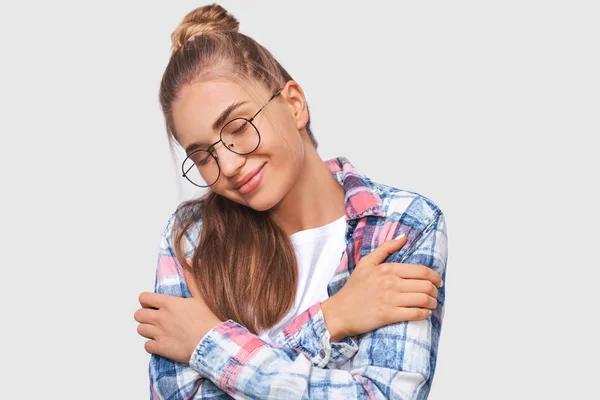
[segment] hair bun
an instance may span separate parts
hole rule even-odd
[[[220,32],[231,31],[238,32],[239,28],[239,23],[236,18],[221,6],[215,3],[200,7],[188,13],[171,35],[173,53],[190,39],[197,34],[202,34],[212,32]]]

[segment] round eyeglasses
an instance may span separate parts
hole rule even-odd
[[[261,140],[260,134],[257,128],[253,123],[254,119],[267,104],[281,92],[284,88],[280,88],[271,97],[252,117],[248,119],[241,117],[233,119],[223,126],[220,132],[220,140],[214,143],[206,149],[201,149],[191,152],[184,160],[182,164],[182,176],[194,185],[203,188],[211,186],[216,183],[220,176],[220,168],[217,157],[212,148],[220,142],[223,142],[225,148],[237,154],[243,155],[252,153],[259,147]]]

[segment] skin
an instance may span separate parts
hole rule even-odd
[[[215,192],[236,202],[260,211],[267,211],[288,236],[299,231],[318,227],[332,222],[345,215],[344,192],[343,187],[332,175],[312,144],[305,129],[309,117],[305,96],[299,84],[294,81],[288,81],[281,92],[259,113],[254,122],[261,135],[261,145],[252,153],[243,156],[230,151],[220,142],[213,149],[220,162],[221,176],[211,188]],[[185,278],[192,295],[191,299],[146,292],[141,294],[139,300],[143,308],[136,311],[134,318],[139,322],[138,333],[150,340],[145,343],[145,350],[186,364],[200,340],[213,328],[222,322],[208,309],[189,274],[185,273]],[[259,104],[254,102],[245,90],[237,84],[226,80],[212,80],[194,83],[182,88],[173,104],[173,118],[179,144],[184,148],[196,141],[213,143],[219,140],[219,131],[212,130],[212,125],[222,111],[232,102],[247,100],[250,104],[243,106],[230,115],[229,120],[239,116],[249,118],[264,105],[273,93],[261,87],[258,88],[264,101]],[[263,179],[259,187],[248,194],[241,194],[235,187],[234,183],[266,161]],[[326,318],[326,323],[331,326],[332,337],[338,336],[333,319]],[[328,202],[319,201],[313,193],[320,193],[319,199],[328,198]],[[327,301],[323,303],[324,314],[327,307]]]
[[[234,201],[260,211],[268,210],[276,223],[289,235],[302,230],[318,227],[334,221],[345,214],[343,187],[334,178],[310,142],[305,128],[308,118],[306,99],[300,86],[295,81],[288,81],[280,95],[276,97],[259,113],[254,122],[261,135],[261,144],[254,152],[247,155],[240,155],[226,149],[222,142],[213,147],[220,162],[221,176],[211,188],[215,192]],[[173,117],[179,141],[183,148],[198,140],[213,143],[219,140],[219,131],[212,131],[211,125],[223,109],[234,101],[249,100],[250,104],[229,117],[242,116],[248,118],[258,111],[273,93],[262,88],[258,88],[265,100],[261,103],[252,102],[250,97],[242,87],[229,81],[210,81],[190,85],[181,89],[178,99],[173,103]],[[248,173],[266,162],[262,184],[255,190],[244,195],[234,189],[234,183]],[[315,191],[332,201],[323,202],[314,196]],[[273,124],[265,115],[270,114]]]

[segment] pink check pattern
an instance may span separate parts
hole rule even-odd
[[[234,320],[224,321],[206,334],[199,343],[188,363],[180,363],[155,355],[151,356],[149,370],[151,399],[386,399],[420,400],[428,397],[435,371],[439,339],[444,315],[446,282],[438,291],[438,307],[427,320],[393,323],[370,332],[331,343],[319,301],[302,312],[283,329],[273,343],[265,342]],[[346,211],[346,247],[336,271],[327,288],[329,296],[334,295],[345,283],[360,259],[385,241],[406,233],[409,238],[406,244],[385,261],[425,265],[440,273],[445,282],[447,258],[447,235],[444,214],[431,200],[417,193],[373,182],[369,177],[358,172],[346,157],[336,157],[325,162],[332,174],[344,188]],[[154,292],[186,297],[191,297],[172,247],[171,230],[176,211],[169,218],[162,233]],[[186,234],[187,246],[186,253],[191,255],[200,236],[202,225],[201,220]]]

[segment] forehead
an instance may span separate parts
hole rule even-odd
[[[241,106],[240,111],[252,106],[252,99],[241,86],[233,82],[225,80],[213,80],[209,81],[192,83],[183,87],[172,105],[173,121],[179,142],[184,148],[189,144],[197,140],[217,141],[220,133],[212,130],[212,125],[224,109],[234,102],[248,101],[248,104]]]

